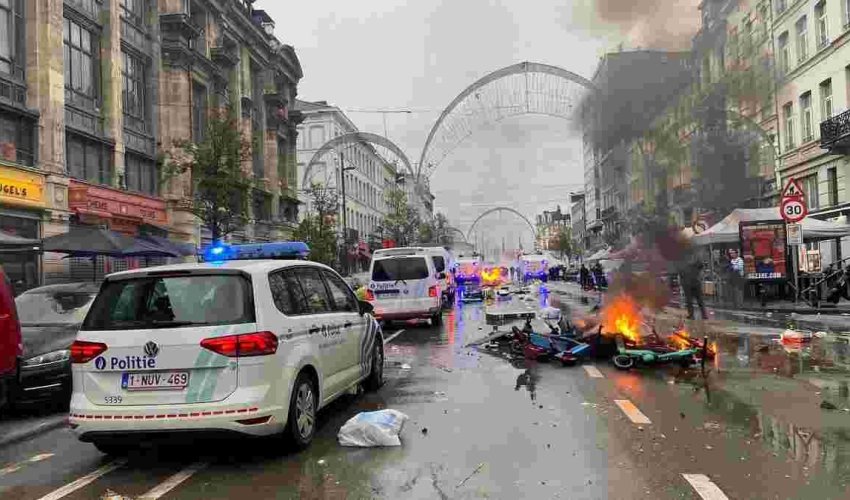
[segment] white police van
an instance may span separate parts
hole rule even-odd
[[[437,272],[431,253],[428,249],[417,247],[403,247],[377,251],[373,256],[370,266],[370,280],[367,291],[367,300],[373,305],[375,317],[383,321],[417,319],[430,319],[433,325],[442,323],[442,290],[446,277],[446,272]]]
[[[359,302],[337,273],[325,265],[303,260],[309,250],[304,243],[282,242],[213,248],[205,253],[206,263],[177,264],[116,273],[107,276],[71,348],[73,380],[73,393],[70,406],[70,425],[81,441],[90,442],[105,453],[122,453],[136,444],[174,437],[229,434],[258,436],[283,435],[297,447],[306,447],[315,435],[317,410],[359,384],[375,390],[383,381],[383,336],[367,302]]]

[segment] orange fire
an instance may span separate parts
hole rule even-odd
[[[489,269],[485,269],[481,271],[482,282],[486,285],[500,285],[502,282],[500,269],[497,267]]]
[[[683,328],[671,334],[668,340],[674,347],[680,350],[691,348],[692,346],[689,333]]]
[[[601,313],[605,333],[614,334],[618,333],[623,335],[628,339],[636,343],[641,343],[641,335],[639,329],[641,322],[641,317],[640,308],[635,300],[627,294],[620,294],[613,297],[603,308]]]

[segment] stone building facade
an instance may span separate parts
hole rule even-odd
[[[256,138],[252,161],[245,171],[257,180],[251,203],[254,222],[238,237],[257,240],[287,237],[298,215],[295,188],[296,113],[289,113],[302,72],[294,50],[273,37],[273,21],[262,11],[251,9],[251,1],[229,0],[0,0],[0,185],[0,232],[33,240],[67,232],[73,224],[98,224],[132,236],[147,231],[176,241],[202,243],[199,221],[185,210],[190,192],[190,178],[161,181],[160,161],[178,139],[201,139],[209,111],[229,103],[240,113],[245,133]],[[0,261],[14,280],[25,280],[27,287],[73,274],[76,262],[55,254],[2,255]],[[102,273],[139,262],[112,263],[98,262]]]

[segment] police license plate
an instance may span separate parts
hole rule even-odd
[[[145,372],[123,373],[121,382],[122,388],[131,391],[158,390],[179,390],[184,388],[188,385],[189,377],[189,372],[185,371],[163,371],[161,372]]]

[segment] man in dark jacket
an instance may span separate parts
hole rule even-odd
[[[693,301],[696,300],[703,319],[709,319],[705,308],[702,289],[703,283],[702,274],[704,267],[703,262],[695,256],[692,256],[684,262],[679,274],[682,288],[687,306],[688,315],[688,319],[695,320]]]

